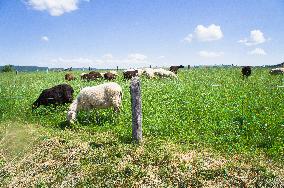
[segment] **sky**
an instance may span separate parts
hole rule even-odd
[[[284,0],[232,0],[228,1],[220,0],[107,0],[0,0],[0,65],[12,64],[17,65],[30,65],[65,68],[72,67],[116,68],[135,68],[149,66],[163,67],[173,65],[214,65],[218,64],[251,65],[264,65],[277,64],[284,61]]]

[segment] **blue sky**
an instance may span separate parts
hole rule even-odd
[[[117,66],[124,68],[148,66],[191,65],[197,65],[204,64],[208,65],[221,64],[255,65],[276,64],[284,61],[284,0],[232,0],[228,1],[220,0],[138,0],[30,0],[0,0],[0,65],[10,64],[19,65],[33,65],[53,67],[80,67],[113,68]]]

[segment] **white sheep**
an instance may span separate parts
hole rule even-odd
[[[103,75],[107,72],[100,72],[100,74],[103,78],[105,76]]]
[[[150,78],[150,79],[155,77],[154,73],[155,73],[154,69],[150,68],[145,68],[143,74],[144,75],[148,78]]]
[[[154,71],[154,75],[160,77],[160,78],[165,77],[170,77],[177,78],[177,75],[170,71],[160,68],[159,69],[155,69]]]
[[[284,68],[275,68],[273,69],[270,70],[272,71],[268,72],[272,75],[280,74],[284,74]]]
[[[142,74],[144,73],[144,70],[142,69],[135,69],[138,71],[138,75],[139,77],[143,75]]]
[[[114,112],[119,112],[122,102],[122,89],[120,85],[116,83],[112,82],[108,82],[103,84],[91,87],[86,87],[81,90],[77,97],[70,106],[68,111],[67,114],[67,120],[71,123],[73,123],[76,119],[76,115],[79,110],[84,110],[88,111],[95,108],[105,108],[114,107]]]

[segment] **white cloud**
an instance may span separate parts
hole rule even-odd
[[[157,57],[157,59],[164,59],[166,57],[164,56],[161,56]]]
[[[93,60],[86,58],[77,58],[67,59],[59,57],[59,58],[51,60],[52,66],[53,67],[65,67],[63,68],[72,67],[89,67],[91,65],[96,64],[100,64],[101,62],[94,60]]]
[[[117,65],[120,68],[128,68],[133,67],[131,68],[143,67],[147,67],[151,64],[150,63],[147,56],[139,53],[130,53],[132,54],[128,54],[125,58],[114,58],[112,54],[106,54],[104,55],[100,58],[92,58],[94,59],[86,58],[69,58],[71,59],[66,58],[62,58],[52,59],[51,62],[51,66],[54,67],[65,67],[63,68],[72,67],[84,67],[105,68],[116,68]]]
[[[259,48],[255,48],[254,50],[248,52],[249,55],[267,55],[267,54],[263,49]]]
[[[198,25],[195,30],[195,34],[198,40],[203,41],[212,41],[221,39],[223,36],[223,34],[221,30],[220,26],[214,25],[216,24],[211,24],[211,25],[206,28],[206,27],[202,25]]]
[[[50,39],[46,36],[42,36],[41,39],[43,41],[48,42],[49,40]]]
[[[104,54],[103,57],[103,59],[112,59],[113,57],[114,56],[110,53],[106,54]]]
[[[188,34],[184,39],[184,41],[189,42],[187,43],[191,43],[193,38],[193,35],[192,34]]]
[[[143,61],[147,60],[147,56],[146,56],[142,54],[136,53],[132,53],[134,54],[129,54],[127,58],[129,61]]]
[[[78,5],[81,0],[27,0],[27,4],[31,7],[36,10],[43,11],[48,11],[51,16],[60,16],[65,13],[68,12],[74,11],[74,10],[78,9]],[[84,0],[88,2],[90,1],[88,0]]]
[[[191,33],[187,35],[183,40],[190,43],[195,38],[199,41],[204,42],[213,41],[221,39],[223,36],[223,32],[222,34],[221,27],[218,25],[212,24],[207,27],[202,25],[197,25],[195,29],[193,34]]]
[[[248,38],[242,39],[237,42],[242,43],[243,43],[248,46],[260,44],[266,42],[268,39],[265,38],[263,32],[262,32],[259,30],[254,30],[250,31],[250,37]]]
[[[212,52],[206,51],[199,51],[198,54],[200,57],[209,58],[215,58],[220,57],[224,55],[224,52],[214,52],[210,51]]]

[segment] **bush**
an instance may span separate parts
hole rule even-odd
[[[12,65],[6,65],[2,68],[2,72],[10,72],[14,71],[14,69]]]

